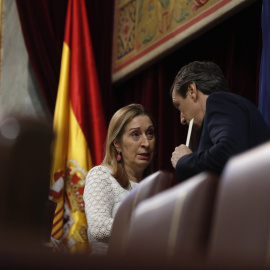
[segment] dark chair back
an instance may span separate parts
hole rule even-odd
[[[47,123],[31,118],[23,118],[12,116],[5,116],[0,121],[0,172],[1,178],[0,201],[1,218],[0,223],[0,238],[7,238],[10,242],[14,237],[14,241],[41,243],[43,238],[43,227],[44,215],[49,192],[51,159],[51,144],[53,136],[52,128]]]
[[[270,142],[262,145],[237,156],[231,159],[226,166],[221,177],[221,181],[219,187],[209,250],[209,263],[218,266],[227,267],[248,267],[255,269],[262,267],[270,266],[270,246],[269,242],[270,228]]]
[[[129,229],[130,221],[133,212],[139,203],[146,199],[151,197],[160,192],[172,187],[173,183],[173,174],[165,171],[159,171],[152,174],[147,177],[138,184],[135,189],[132,190],[121,204],[115,216],[113,224],[110,238],[109,242],[108,255],[113,256],[111,257],[120,256],[124,252],[125,248],[127,234]]]
[[[127,241],[127,246],[126,257],[135,263],[142,262],[147,264],[168,267],[169,265],[174,266],[200,262],[204,259],[208,238],[210,228],[213,205],[216,193],[216,189],[218,182],[218,176],[207,173],[202,173],[179,184],[174,187],[140,203],[133,214]]]

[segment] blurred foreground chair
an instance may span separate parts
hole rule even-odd
[[[199,265],[204,258],[207,244],[211,221],[212,211],[218,180],[217,175],[206,173],[202,173],[177,185],[170,189],[140,203],[133,213],[129,233],[127,239],[127,249],[124,257],[128,258],[133,263],[161,267],[165,269],[170,269],[170,267],[180,267],[185,265],[192,266]]]
[[[67,269],[86,269],[90,268],[99,269],[112,269],[113,264],[106,260],[88,256],[79,256],[54,252],[43,243],[49,241],[55,209],[55,203],[48,200],[50,183],[51,153],[51,145],[53,137],[52,127],[47,123],[31,118],[23,118],[15,116],[5,116],[0,118],[0,211],[1,215],[0,222],[0,269],[26,269],[30,270],[35,269]]]
[[[53,136],[52,128],[47,123],[30,118],[23,118],[12,116],[7,116],[0,119],[0,175],[1,179],[0,200],[0,210],[1,214],[0,227],[0,242],[8,244],[25,244],[29,243],[34,246],[39,245],[46,239],[45,232],[47,230],[46,236],[51,228],[45,228],[44,217],[47,211],[46,204],[48,199],[50,180],[51,152],[51,144]]]
[[[122,255],[125,249],[126,239],[127,235],[130,225],[130,220],[133,212],[138,204],[144,200],[153,196],[173,186],[173,174],[165,171],[159,171],[152,174],[147,177],[141,182],[132,190],[121,204],[115,216],[110,238],[109,243],[108,251],[108,255],[114,257]]]
[[[233,158],[228,162],[221,176],[221,181],[219,186],[211,237],[209,251],[209,264],[215,267],[238,267],[254,269],[260,269],[263,267],[270,267],[270,142],[268,142]]]

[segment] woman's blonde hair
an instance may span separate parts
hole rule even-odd
[[[121,141],[122,136],[126,125],[134,118],[141,115],[147,115],[152,122],[154,126],[155,131],[155,124],[151,115],[142,105],[138,104],[130,104],[130,105],[123,107],[116,112],[111,119],[109,124],[106,141],[105,154],[102,164],[108,166],[112,168],[112,176],[118,181],[121,186],[125,188],[129,185],[129,179],[122,162],[117,162],[116,156],[117,158],[118,153],[114,145],[115,139]],[[152,172],[152,164],[145,169],[144,174],[144,178]]]

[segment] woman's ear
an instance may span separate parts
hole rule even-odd
[[[113,141],[114,147],[115,145],[116,150],[118,153],[121,152],[120,145],[120,143],[118,139],[116,139]]]

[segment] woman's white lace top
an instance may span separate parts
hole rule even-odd
[[[86,179],[83,197],[85,204],[85,210],[88,227],[87,231],[88,235],[88,239],[91,245],[93,253],[105,254],[107,251],[109,238],[114,217],[120,204],[131,190],[137,185],[137,183],[130,181],[130,187],[126,189],[122,188],[115,178],[112,177],[110,169],[101,165],[93,168],[88,172]]]

